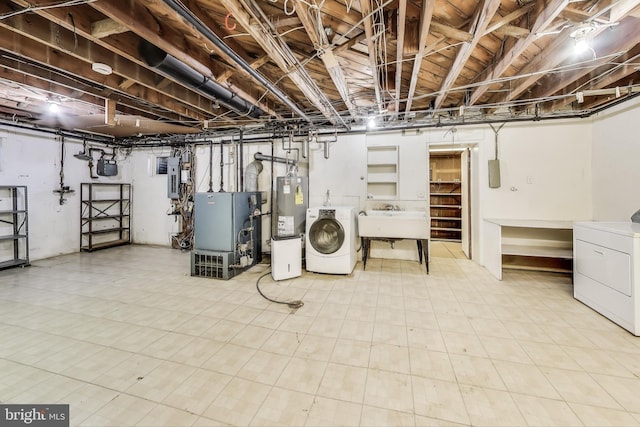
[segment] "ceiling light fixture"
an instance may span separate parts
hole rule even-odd
[[[574,40],[574,46],[575,52],[579,54],[584,52],[590,48],[587,39],[588,35],[595,31],[597,27],[591,23],[587,23],[579,26],[569,34]]]
[[[368,118],[367,127],[370,129],[374,129],[376,126],[376,121],[374,116]]]
[[[97,62],[92,64],[92,69],[93,71],[103,75],[111,75],[113,71],[112,67],[106,64]]]

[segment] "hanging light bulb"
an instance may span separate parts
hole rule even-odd
[[[370,129],[374,129],[376,126],[376,122],[375,117],[372,116],[368,118],[367,127]]]
[[[587,38],[581,37],[583,38],[576,38],[575,41],[574,49],[577,54],[581,54],[589,49],[589,45],[586,39]]]

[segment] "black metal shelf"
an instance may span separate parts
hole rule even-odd
[[[0,211],[0,221],[3,225],[2,231],[12,233],[0,235],[0,241],[11,242],[3,245],[3,249],[0,252],[0,269],[30,265],[29,256],[28,203],[28,194],[26,186],[0,186],[0,199],[5,198],[5,194],[9,195],[10,210],[5,204]]]
[[[81,183],[81,200],[80,251],[92,251],[131,243],[130,222],[131,198],[131,185],[122,183]],[[94,230],[94,222],[100,222],[100,228]]]

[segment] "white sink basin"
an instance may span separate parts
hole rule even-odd
[[[425,211],[397,211],[375,210],[368,210],[366,215],[362,214],[358,216],[358,232],[361,237],[372,238],[407,239],[428,239],[430,234],[430,226],[429,219]]]

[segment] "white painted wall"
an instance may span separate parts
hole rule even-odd
[[[0,131],[0,185],[26,185],[28,190],[30,260],[36,260],[79,251],[80,241],[80,182],[128,182],[129,162],[121,158],[118,159],[119,175],[115,177],[102,177],[96,180],[91,180],[87,161],[75,159],[72,155],[82,150],[82,141],[65,139],[64,176],[64,183],[76,192],[65,195],[66,200],[63,205],[59,205],[59,195],[53,192],[60,187],[60,171],[61,145],[54,135],[8,127],[3,127]]]
[[[603,112],[594,120],[593,131],[593,219],[601,221],[629,221],[631,215],[640,208],[640,134],[638,130],[638,120],[640,116],[640,98]]]

